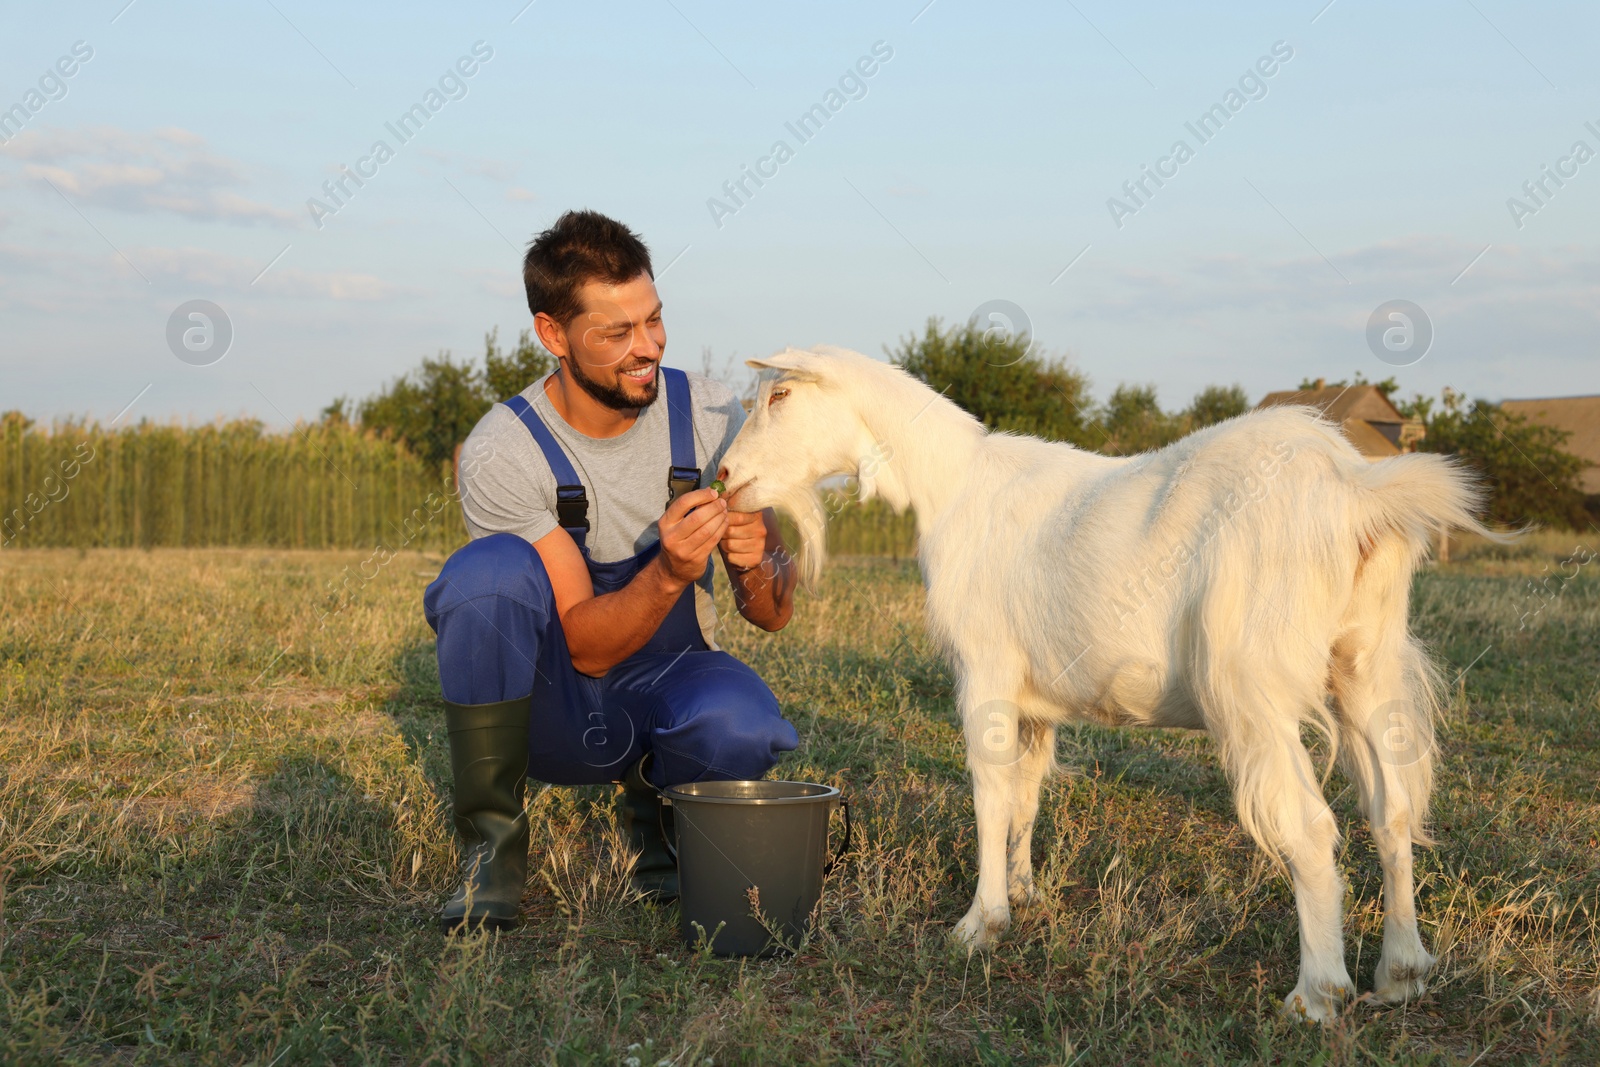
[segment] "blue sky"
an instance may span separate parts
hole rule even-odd
[[[1164,405],[1180,407],[1204,384],[1240,382],[1254,398],[1308,376],[1396,375],[1407,393],[1453,387],[1490,398],[1599,393],[1600,160],[1574,157],[1575,141],[1600,153],[1600,95],[1592,52],[1600,17],[1593,5],[1518,6],[1505,0],[1388,5],[1342,0],[1273,5],[982,5],[956,0],[778,6],[667,0],[604,7],[539,0],[452,5],[117,1],[12,8],[0,46],[0,108],[13,107],[0,156],[0,405],[39,416],[312,418],[335,395],[363,395],[441,349],[476,360],[490,327],[511,338],[529,322],[517,267],[523,244],[566,208],[588,206],[623,218],[652,245],[667,311],[668,363],[694,368],[826,341],[877,355],[934,315],[958,321],[993,299],[1022,308],[1037,344],[1086,370],[1102,398],[1119,382],[1155,382]],[[1367,346],[1368,317],[1397,298],[1422,307],[1435,336],[1422,360],[1395,370]],[[173,310],[197,298],[221,306],[233,328],[228,354],[205,367],[176,359],[166,337]],[[403,144],[387,126],[433,90],[437,107]],[[370,174],[337,205],[321,189],[344,164]],[[721,187],[758,164],[772,175],[736,206]],[[809,141],[785,127],[816,104],[837,107]],[[1203,143],[1187,126],[1217,103],[1228,120]],[[1131,200],[1122,188],[1149,166],[1173,175]],[[393,158],[359,164],[382,139]],[[1193,157],[1163,163],[1181,138]],[[310,197],[338,210],[313,221]],[[781,139],[793,155],[761,164]]]

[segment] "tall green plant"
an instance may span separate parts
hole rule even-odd
[[[400,443],[332,418],[274,433],[253,419],[189,427],[146,422],[114,429],[75,420],[44,428],[14,412],[0,416],[0,549],[55,546],[169,547],[217,545],[313,548],[385,546],[436,549],[453,547],[465,538],[446,468],[420,459]]]

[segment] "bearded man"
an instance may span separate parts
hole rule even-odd
[[[732,513],[711,483],[745,416],[732,390],[712,379],[661,366],[667,336],[648,249],[628,227],[594,211],[568,212],[531,243],[522,272],[537,339],[560,362],[557,371],[488,411],[462,449],[458,483],[470,542],[451,556],[425,594],[425,614],[436,635],[454,784],[454,821],[463,843],[463,883],[442,909],[445,931],[516,926],[526,878],[530,831],[523,801],[526,778],[567,785],[620,782],[619,810],[625,839],[640,854],[629,878],[641,895],[662,901],[677,896],[677,871],[666,844],[671,812],[661,806],[657,788],[707,779],[758,779],[799,740],[770,689],[752,669],[717,647],[711,553],[719,553],[740,615],[765,631],[781,630],[792,614],[795,573],[772,512]]]

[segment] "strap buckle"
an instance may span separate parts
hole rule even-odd
[[[590,530],[590,523],[587,516],[588,504],[585,487],[581,484],[574,485],[558,485],[556,491],[557,501],[556,506],[558,522],[561,528]]]
[[[667,502],[669,506],[682,495],[697,488],[701,475],[700,468],[690,467],[670,466],[669,471],[669,497]]]

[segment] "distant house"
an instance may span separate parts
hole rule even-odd
[[[1530,421],[1566,431],[1570,435],[1562,446],[1564,450],[1582,459],[1586,465],[1580,475],[1580,487],[1589,496],[1600,494],[1600,395],[1555,398],[1508,400],[1501,404],[1502,410],[1526,417]]]
[[[1327,386],[1324,379],[1318,379],[1313,389],[1271,392],[1257,405],[1257,409],[1285,405],[1303,405],[1318,409],[1325,417],[1339,425],[1352,444],[1369,460],[1376,460],[1412,451],[1426,433],[1421,421],[1404,417],[1375,385]]]

